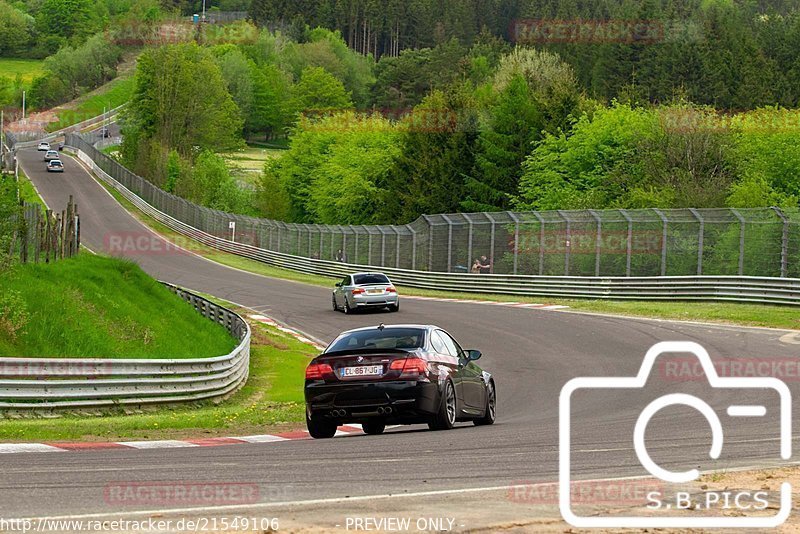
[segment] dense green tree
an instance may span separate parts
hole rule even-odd
[[[516,208],[542,210],[600,208],[608,207],[623,196],[631,194],[638,198],[645,189],[641,189],[645,179],[644,170],[637,166],[635,162],[638,145],[642,139],[655,138],[659,130],[659,119],[652,111],[616,104],[613,108],[597,110],[591,118],[587,113],[581,116],[570,133],[548,134],[525,161]],[[666,201],[669,207],[670,200],[666,198],[661,201]]]
[[[499,95],[496,103],[490,111],[491,115],[489,122],[482,129],[478,143],[476,157],[476,167],[473,175],[466,181],[466,198],[461,204],[464,211],[490,211],[500,209],[510,209],[511,197],[517,193],[522,172],[521,164],[533,148],[533,143],[540,138],[544,124],[542,111],[535,100],[527,82],[521,74],[513,77]]]
[[[67,88],[66,98],[57,99],[56,103],[61,103],[67,100],[78,96],[85,91],[93,89],[109,81],[115,77],[117,72],[116,67],[121,57],[121,49],[107,40],[103,34],[97,34],[78,47],[65,46],[44,61],[45,70]],[[40,100],[55,100],[52,95],[39,94],[32,91]],[[50,90],[55,87],[48,82]]]
[[[308,209],[316,222],[327,224],[365,224],[388,223],[393,221],[383,219],[387,178],[401,152],[400,135],[387,120],[377,116],[367,117],[348,112],[341,116],[331,118],[337,125],[343,123],[347,125],[337,140],[324,155],[313,181],[309,198]]]
[[[101,29],[104,23],[104,6],[100,3],[89,0],[43,0],[38,9],[36,20],[38,30],[44,34],[60,36],[67,39],[75,38],[82,39]]]
[[[244,121],[253,113],[254,103],[254,80],[249,59],[237,48],[229,44],[232,48],[223,52],[216,60],[228,91],[239,110]]]
[[[4,0],[0,0],[0,56],[8,57],[16,55],[27,48],[31,42],[33,36],[31,31],[35,23],[32,18]]]
[[[349,94],[342,83],[324,69],[320,67],[307,67],[303,72],[298,82],[293,88],[291,101],[289,105],[295,114],[307,113],[312,114],[326,113],[340,111],[353,108],[353,104]]]
[[[134,94],[126,113],[125,134],[123,153],[125,161],[147,176],[153,176],[153,167],[147,154],[155,145],[160,151],[174,149],[184,158],[194,158],[197,149],[230,149],[239,145],[242,120],[239,110],[228,92],[220,69],[207,50],[193,43],[166,46],[147,50],[138,58]],[[161,174],[161,184],[165,177]]]
[[[449,213],[460,211],[460,202],[464,197],[464,181],[474,167],[474,152],[478,133],[477,114],[471,94],[463,88],[455,88],[447,93],[435,90],[405,118],[401,124],[406,130],[403,141],[403,151],[387,181],[387,198],[384,204],[386,213],[383,219],[403,223],[411,222],[422,214]]]
[[[267,139],[274,136],[283,135],[291,119],[291,110],[288,103],[291,95],[291,81],[288,75],[275,66],[269,64],[259,68],[252,60],[250,66],[251,77],[253,85],[253,104],[250,114],[246,117],[245,128],[250,132],[262,132]]]

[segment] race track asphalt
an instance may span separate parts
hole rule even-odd
[[[521,482],[555,481],[558,474],[558,402],[560,388],[576,376],[630,376],[637,372],[645,351],[657,341],[687,340],[701,343],[714,358],[797,358],[799,346],[780,343],[780,331],[621,318],[497,306],[406,299],[399,314],[372,313],[347,316],[331,311],[329,289],[259,276],[228,268],[187,253],[129,253],[153,277],[251,307],[327,343],[341,330],[383,322],[434,323],[448,330],[466,347],[483,350],[481,365],[495,375],[499,392],[498,424],[479,428],[464,424],[450,432],[430,432],[419,427],[397,429],[380,436],[353,436],[327,440],[149,451],[135,450],[7,455],[0,473],[0,517],[101,513],[120,509],[104,497],[104,489],[113,482],[202,481],[254,483],[285,500],[298,501],[336,497],[497,486]],[[633,451],[631,429],[643,407],[657,396],[674,391],[697,392],[722,412],[732,402],[727,393],[709,390],[701,381],[678,382],[667,379],[650,381],[646,389],[576,396],[573,408],[573,474],[577,479],[644,475]],[[722,457],[715,462],[708,461],[709,430],[704,418],[683,408],[672,408],[655,417],[647,432],[649,452],[660,465],[677,469],[698,466],[707,469],[779,462],[776,419],[734,421],[723,414],[721,419],[726,432]],[[29,149],[18,154],[21,165],[49,205],[60,210],[72,194],[81,212],[82,243],[98,253],[106,251],[113,237],[152,235],[105,191],[75,159],[65,156],[64,174],[47,174],[39,152]],[[736,403],[756,402],[757,394],[738,393]],[[770,415],[776,412],[776,399],[765,400]]]

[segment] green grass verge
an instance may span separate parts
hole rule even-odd
[[[542,303],[568,306],[571,311],[599,313],[673,320],[694,321],[800,330],[800,312],[797,307],[788,306],[708,302],[680,302],[622,301],[582,299],[567,299],[496,294],[464,293],[420,289],[400,286],[401,295],[527,303]],[[122,205],[142,222],[170,240],[202,256],[225,265],[266,276],[326,287],[332,287],[335,278],[306,274],[279,268],[209,248],[174,231],[147,216],[125,199],[115,189],[105,186]]]
[[[43,60],[18,59],[10,58],[0,58],[0,71],[1,75],[14,80],[19,75],[22,81],[27,85],[36,77],[43,72]]]
[[[18,183],[20,198],[26,202],[32,204],[36,204],[44,208],[46,207],[44,202],[37,192],[33,184],[20,167],[19,172],[19,181]]]
[[[133,262],[83,253],[74,258],[51,263],[18,265],[0,277],[0,356],[8,357],[155,358],[191,358],[220,356],[229,353],[237,344],[223,327],[211,323],[156,281],[148,276]]]
[[[304,420],[304,401],[303,396],[304,368],[316,352],[313,348],[276,329],[254,322],[251,350],[250,374],[247,384],[223,403],[203,402],[182,406],[152,408],[148,410],[125,411],[121,409],[101,412],[101,416],[71,415],[55,418],[0,420],[0,441],[11,442],[40,441],[101,441],[171,439],[261,434],[297,428]]]
[[[130,77],[117,78],[92,92],[79,98],[72,102],[64,105],[56,111],[59,121],[48,124],[47,131],[55,131],[102,114],[104,110],[108,111],[125,103],[131,98],[134,88],[134,78]]]

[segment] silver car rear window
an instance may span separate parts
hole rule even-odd
[[[414,349],[424,347],[425,339],[425,330],[417,328],[386,328],[382,330],[367,330],[344,334],[335,340],[325,352],[331,352],[344,350],[365,349]]]
[[[354,275],[354,285],[359,285],[389,284],[390,283],[388,279],[385,275],[379,274],[365,274],[363,275]]]

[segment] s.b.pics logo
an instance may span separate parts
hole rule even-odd
[[[791,392],[784,382],[774,377],[720,377],[709,355],[703,347],[694,342],[663,342],[655,345],[647,353],[637,375],[632,377],[581,377],[570,380],[561,390],[559,408],[560,427],[559,506],[564,520],[577,527],[634,528],[770,528],[784,523],[791,512],[791,485],[782,482],[777,496],[760,488],[714,491],[696,484],[701,475],[699,468],[712,469],[727,466],[752,449],[753,435],[759,436],[759,455],[773,451],[782,461],[791,458]],[[635,454],[644,476],[653,477],[665,486],[648,493],[646,506],[637,508],[636,514],[619,515],[619,510],[605,515],[594,509],[584,514],[574,496],[572,475],[573,459],[600,465],[627,466]],[[594,405],[614,407],[621,415],[612,415],[599,426],[613,428],[615,444],[606,449],[588,449],[573,444],[573,438],[585,439],[579,428],[570,426],[577,400],[585,402],[597,394],[601,400],[593,399]],[[689,353],[698,360],[708,384],[696,382],[659,382],[658,374],[652,374],[656,360],[661,354]],[[699,451],[697,442],[707,435],[711,441]],[[609,451],[615,455],[605,462],[601,453]],[[628,413],[631,402],[640,404],[632,414]],[[685,385],[690,392],[668,391]],[[726,457],[722,456],[724,447],[735,452]],[[658,433],[659,425],[669,425],[669,429]],[[625,436],[621,429],[630,426],[630,433]],[[622,401],[614,400],[617,393],[623,397]],[[611,472],[610,477],[621,475]]]

